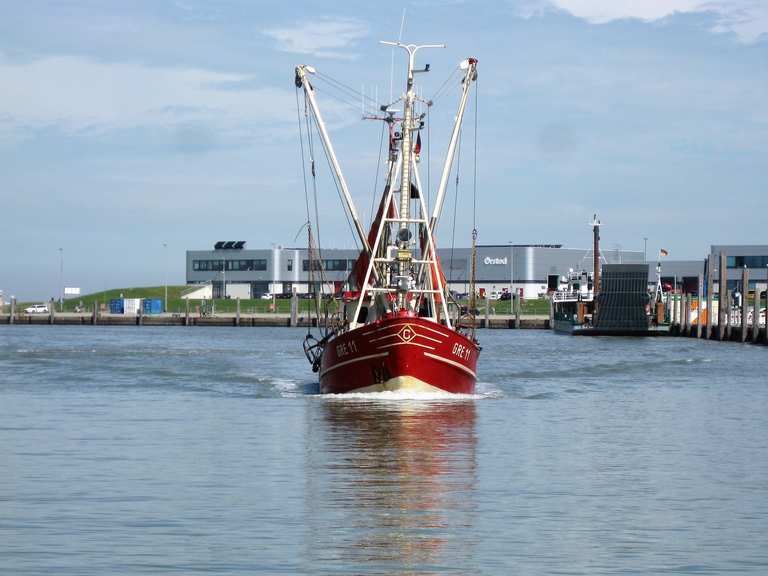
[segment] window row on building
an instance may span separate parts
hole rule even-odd
[[[326,271],[351,271],[354,267],[356,260],[348,259],[324,259],[323,261],[322,269]],[[312,267],[313,271],[319,271],[321,268],[321,260],[313,260]],[[302,270],[305,272],[309,271],[310,267],[309,260],[305,259],[302,263]],[[292,260],[289,260],[288,271],[292,271]]]
[[[768,266],[768,256],[759,256],[752,255],[748,256],[727,256],[727,268],[741,268],[745,267],[750,268],[762,268]]]
[[[267,259],[195,259],[192,263],[192,270],[197,271],[263,271],[267,270]]]

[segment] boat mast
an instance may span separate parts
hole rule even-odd
[[[321,138],[336,177],[338,181],[346,204],[361,242],[369,256],[371,255],[371,248],[368,242],[367,236],[359,218],[346,181],[343,174],[321,113],[316,101],[314,89],[306,75],[316,72],[311,66],[301,65],[295,68],[295,83],[297,87],[303,88],[317,123]]]
[[[593,289],[594,309],[593,313],[596,315],[598,312],[598,295],[600,291],[601,285],[600,254],[600,220],[598,220],[595,213],[591,224],[593,231]]]
[[[381,44],[399,47],[407,51],[409,56],[408,60],[407,81],[406,91],[404,99],[404,117],[402,123],[402,146],[401,150],[402,162],[400,184],[400,205],[399,218],[400,224],[397,236],[398,256],[398,306],[400,310],[405,308],[410,279],[408,269],[412,259],[410,244],[411,235],[408,228],[410,217],[410,204],[412,145],[412,131],[416,128],[413,118],[413,109],[416,98],[414,87],[414,72],[428,71],[428,67],[422,70],[414,70],[415,56],[417,51],[424,48],[444,48],[445,44],[428,44],[418,45],[387,41],[381,41]]]

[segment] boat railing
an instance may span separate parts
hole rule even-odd
[[[593,293],[591,292],[585,294],[578,291],[557,291],[552,294],[552,298],[555,303],[562,302],[576,302],[580,301],[585,302],[591,302],[593,299]]]

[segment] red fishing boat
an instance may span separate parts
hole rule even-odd
[[[425,126],[426,111],[434,102],[420,98],[414,84],[414,74],[430,71],[428,65],[421,69],[414,69],[416,53],[423,48],[440,48],[444,45],[419,45],[383,42],[408,52],[406,92],[396,102],[380,106],[378,115],[368,117],[384,121],[389,133],[389,148],[386,179],[378,210],[368,231],[362,226],[318,105],[311,77],[319,73],[311,66],[297,66],[295,81],[297,88],[303,91],[307,134],[315,128],[321,140],[341,196],[362,248],[349,281],[353,288],[338,299],[322,298],[315,283],[320,336],[307,335],[303,349],[319,377],[321,393],[340,393],[408,390],[470,394],[474,392],[480,347],[475,337],[474,306],[474,253],[469,307],[463,307],[452,299],[436,250],[435,237],[471,87],[477,78],[477,59],[469,58],[459,63],[459,102],[434,203],[429,213],[423,192],[419,170],[421,150],[421,132]],[[308,213],[310,276],[316,268],[311,258],[315,252]],[[324,315],[320,313],[320,304],[325,301]],[[473,231],[473,248],[477,234]],[[316,272],[322,277],[322,266]]]

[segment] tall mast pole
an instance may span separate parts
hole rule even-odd
[[[593,291],[594,309],[597,313],[598,303],[597,297],[600,290],[601,273],[600,268],[600,223],[595,214],[593,217],[592,228],[593,226]]]
[[[370,256],[371,249],[364,229],[360,221],[345,178],[343,174],[320,111],[315,98],[314,89],[307,77],[307,73],[314,73],[314,69],[308,66],[300,65],[295,68],[296,77],[295,81],[296,87],[302,87],[307,96],[318,126],[323,144],[326,150],[352,219],[357,233],[366,251]]]
[[[400,47],[408,52],[407,86],[404,101],[404,118],[402,124],[402,163],[400,183],[400,209],[399,213],[400,225],[397,237],[398,249],[398,275],[401,281],[407,277],[411,259],[410,250],[410,236],[408,228],[410,217],[411,152],[412,148],[412,132],[415,127],[413,120],[413,107],[416,96],[414,89],[414,67],[416,51],[423,48],[444,48],[445,44],[427,44],[423,45],[405,44],[398,42],[381,41],[382,44]],[[398,292],[398,307],[402,309],[406,308],[406,298],[409,286],[400,284]]]

